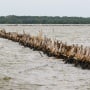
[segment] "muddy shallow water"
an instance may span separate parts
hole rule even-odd
[[[81,68],[77,68],[70,64],[64,64],[64,62],[60,59],[56,59],[53,57],[48,57],[44,54],[42,52],[34,51],[28,48],[21,46],[17,43],[13,42],[9,40],[3,39],[0,38],[0,90],[90,90],[90,71],[88,70],[82,70]],[[40,31],[42,30],[43,34],[54,39],[58,39],[68,43],[69,44],[75,43],[80,45],[82,44],[85,46],[90,46],[90,26],[86,25],[80,26],[71,26],[67,25],[67,26],[60,25],[54,26],[56,25],[26,25],[28,26],[22,25],[11,26],[9,25],[0,25],[0,28],[5,28],[6,31],[9,31],[22,33],[23,31],[23,30],[27,33],[34,35],[35,35]],[[41,55],[42,53],[42,57]]]

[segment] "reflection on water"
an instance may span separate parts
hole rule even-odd
[[[90,90],[90,71],[88,70],[83,70],[80,68],[73,67],[73,65],[68,64],[64,64],[64,62],[62,60],[53,58],[54,57],[48,57],[41,52],[43,56],[43,58],[38,51],[34,51],[28,48],[21,46],[17,43],[8,40],[2,39],[0,37],[0,90]],[[66,41],[70,44],[75,43],[82,44],[86,46],[90,46],[90,26],[44,26],[38,26],[40,25],[34,26],[9,26],[1,25],[0,28],[5,28],[7,32],[8,31],[16,31],[20,33],[22,33],[24,29],[26,33],[28,33],[36,35],[38,32],[38,31],[42,30],[44,34],[45,35],[54,39],[56,38],[65,42]]]

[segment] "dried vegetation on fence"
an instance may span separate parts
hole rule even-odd
[[[67,45],[67,43],[63,43],[62,41],[57,40],[53,40],[49,38],[45,37],[43,37],[41,31],[37,36],[33,36],[26,34],[25,35],[25,31],[23,34],[19,34],[16,32],[7,32],[4,30],[0,30],[0,37],[3,38],[11,40],[15,42],[19,42],[19,44],[24,46],[27,47],[32,48],[30,49],[41,51],[49,56],[53,56],[57,58],[63,59],[64,62],[67,63],[73,64],[78,67],[82,67],[84,69],[90,69],[90,48],[88,47],[83,47],[83,45],[79,46],[77,45],[79,44],[75,45],[74,44],[70,46],[71,45]]]

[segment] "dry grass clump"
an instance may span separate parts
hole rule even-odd
[[[5,38],[11,40],[15,42],[20,42],[18,43],[27,47],[29,47],[35,50],[42,51],[48,55],[49,56],[54,56],[54,57],[63,59],[65,62],[66,63],[70,63],[76,65],[74,66],[79,66],[83,68],[84,69],[90,69],[90,47],[85,47],[85,48],[81,45],[82,46],[74,45],[74,44],[70,46],[68,45],[66,44],[68,43],[64,43],[61,41],[57,40],[53,40],[49,38],[45,37],[42,36],[42,32],[38,32],[40,33],[36,36],[32,36],[27,34],[25,34],[25,31],[23,34],[19,34],[15,32],[8,32],[8,34],[5,30],[1,30],[0,32],[0,36],[1,38]]]

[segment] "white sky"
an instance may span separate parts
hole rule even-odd
[[[90,17],[90,0],[0,0],[0,16],[5,15],[3,16],[10,15],[26,15],[41,16],[79,16],[86,17]]]

